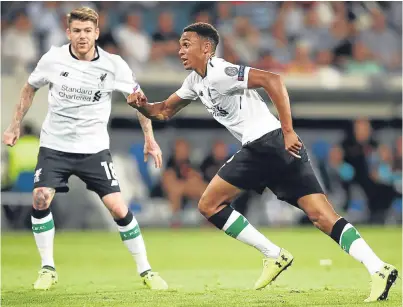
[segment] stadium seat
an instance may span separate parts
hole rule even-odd
[[[326,162],[327,160],[331,145],[326,141],[322,140],[318,140],[312,144],[312,152],[316,159],[321,162]]]
[[[154,184],[149,172],[146,161],[145,163],[144,160],[144,155],[143,151],[144,147],[143,143],[136,143],[131,146],[129,151],[132,156],[136,161],[138,165],[138,169],[140,173],[142,179],[144,183],[145,183],[149,190],[151,190]]]
[[[396,213],[401,214],[402,212],[402,198],[398,198],[393,201],[392,206],[393,209]]]
[[[17,179],[12,189],[12,191],[17,192],[32,192],[34,185],[34,172],[21,172],[17,178]]]

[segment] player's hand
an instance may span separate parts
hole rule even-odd
[[[296,133],[292,130],[293,131],[285,132],[284,131],[284,136],[285,148],[291,155],[297,158],[301,158],[300,154],[299,156],[299,151],[300,151],[302,147],[302,143],[300,142]]]
[[[144,93],[140,92],[130,94],[127,98],[127,103],[132,107],[137,109],[145,106],[148,102],[148,100]]]
[[[11,147],[15,145],[18,140],[20,136],[20,126],[13,128],[7,128],[3,135],[3,143],[6,145]]]
[[[155,140],[147,140],[145,141],[144,150],[144,160],[146,163],[148,159],[148,155],[151,155],[153,158],[155,163],[155,167],[157,168],[161,168],[162,166],[162,153],[160,148],[158,144]]]

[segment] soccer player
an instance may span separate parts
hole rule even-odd
[[[109,149],[109,138],[107,126],[111,110],[112,91],[120,91],[126,96],[134,92],[141,92],[139,85],[135,82],[133,72],[120,56],[107,53],[94,44],[99,36],[98,15],[94,10],[85,7],[76,9],[67,15],[68,26],[67,33],[70,43],[61,47],[52,47],[39,61],[35,69],[22,89],[21,97],[10,125],[4,133],[4,144],[14,146],[19,138],[21,122],[31,105],[36,91],[45,85],[49,85],[49,109],[41,130],[39,155],[34,178],[32,221],[32,229],[42,262],[42,267],[33,288],[47,290],[58,281],[53,255],[53,245],[55,230],[50,205],[55,193],[68,191],[68,178],[74,174],[86,183],[88,189],[96,192],[110,212],[116,222],[122,240],[134,258],[138,271],[145,285],[152,289],[167,289],[167,284],[157,273],[152,271],[147,257],[145,245],[137,221],[128,208],[120,192],[119,184]],[[151,121],[137,112],[145,137],[144,154],[146,160],[149,154],[154,158],[156,167],[162,167],[162,153],[154,138]]]
[[[226,127],[242,144],[242,148],[224,164],[209,184],[198,204],[199,210],[210,222],[230,236],[258,249],[264,256],[262,273],[255,285],[255,289],[262,289],[269,284],[292,263],[293,257],[291,253],[275,245],[248,222],[246,218],[232,208],[228,203],[243,190],[255,190],[260,193],[267,187],[271,189],[277,197],[303,210],[315,226],[335,240],[343,250],[365,265],[371,275],[372,287],[370,295],[365,301],[385,300],[388,295],[388,291],[399,274],[395,267],[382,261],[367,244],[354,226],[336,213],[326,197],[314,173],[305,147],[293,128],[289,99],[287,91],[279,75],[241,65],[235,65],[213,55],[219,42],[219,35],[214,27],[206,23],[196,23],[186,27],[180,39],[179,55],[186,70],[192,70],[180,89],[162,102],[149,105],[143,93],[135,93],[128,96],[127,102],[150,119],[159,120],[168,120],[193,100],[199,98],[215,119]],[[271,114],[265,103],[256,91],[257,88],[263,88],[276,106],[280,120]]]

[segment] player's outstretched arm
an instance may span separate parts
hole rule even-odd
[[[192,101],[189,100],[184,100],[175,93],[170,96],[165,100],[161,102],[157,102],[152,104],[149,104],[146,97],[142,93],[138,92],[132,94],[128,96],[127,101],[128,104],[139,111],[145,116],[150,119],[154,120],[163,121],[168,120],[171,118]]]
[[[280,120],[284,136],[286,148],[293,156],[300,158],[298,153],[302,146],[302,144],[298,139],[298,137],[294,131],[292,121],[291,110],[288,92],[280,75],[266,71],[251,68],[248,77],[248,88],[264,88],[270,98],[276,107]]]
[[[16,106],[12,121],[6,130],[3,135],[3,144],[10,146],[14,146],[19,138],[20,134],[20,126],[23,119],[25,115],[31,106],[33,101],[34,96],[37,90],[36,88],[31,85],[27,82],[23,87],[21,91],[20,101]]]
[[[144,148],[144,160],[146,163],[148,159],[148,155],[152,156],[154,160],[156,169],[157,168],[161,168],[162,166],[162,153],[160,148],[154,137],[154,135],[151,120],[143,115],[141,112],[137,112],[137,115],[144,134],[145,141]]]

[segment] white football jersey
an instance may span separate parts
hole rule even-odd
[[[185,100],[196,100],[198,97],[212,116],[220,123],[226,127],[242,144],[253,141],[268,133],[281,127],[278,119],[271,113],[266,104],[256,90],[247,88],[250,67],[239,65],[235,65],[217,57],[213,57],[207,65],[207,73],[204,79],[194,71],[186,78],[182,86],[176,93],[181,98]]]
[[[100,48],[96,47],[97,56],[91,61],[82,61],[77,59],[71,51],[69,43],[68,44],[61,47],[52,47],[40,60],[28,80],[29,84],[38,89],[49,84],[48,104],[48,112],[42,127],[40,138],[40,146],[60,151],[72,153],[95,153],[109,148],[109,137],[107,129],[111,108],[112,91],[119,91],[127,95],[139,90],[139,86],[135,81],[134,75],[125,61],[119,56],[108,53]]]

